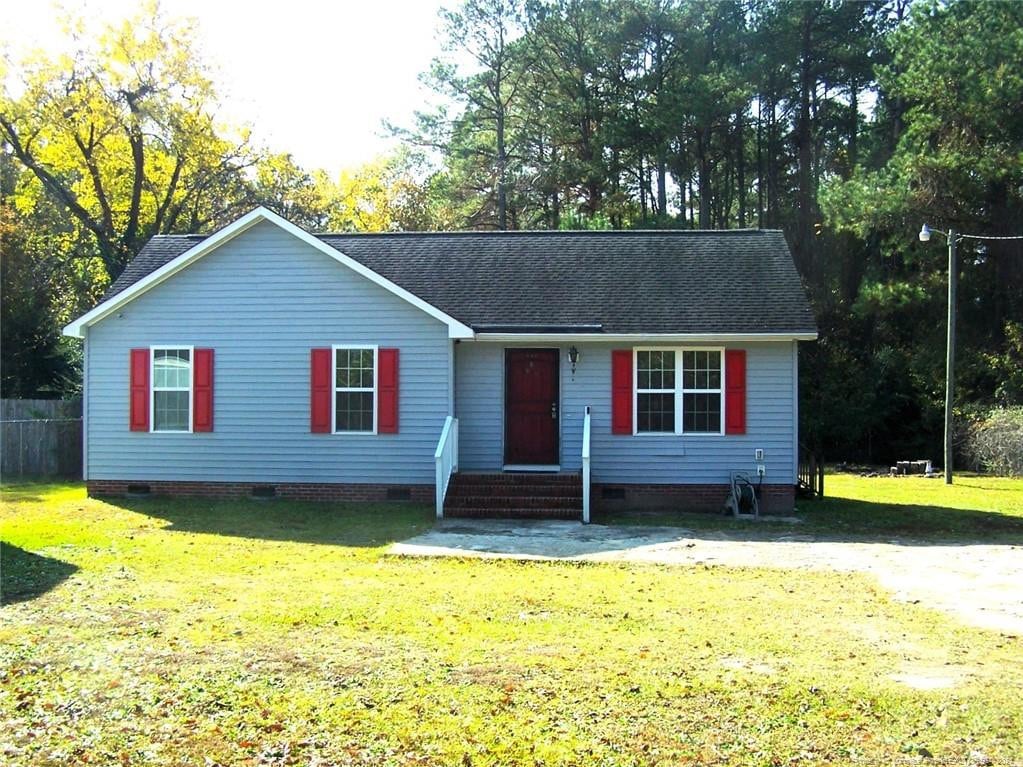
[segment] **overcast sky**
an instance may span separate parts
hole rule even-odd
[[[413,110],[422,106],[427,95],[416,79],[440,49],[436,40],[437,12],[443,0],[343,0],[336,2],[301,0],[235,2],[231,0],[162,0],[161,5],[168,15],[197,18],[201,47],[223,95],[223,117],[231,122],[251,124],[256,139],[275,151],[290,151],[303,166],[324,168],[333,175],[342,168],[361,164],[387,149],[393,142],[381,136],[383,119],[410,125]],[[15,56],[31,47],[53,50],[60,47],[63,38],[55,6],[46,0],[4,3],[0,39]],[[65,2],[64,7],[84,11],[87,18],[116,20],[135,14],[139,0],[93,0],[82,3]]]

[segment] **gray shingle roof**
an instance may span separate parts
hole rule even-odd
[[[496,232],[370,234],[323,234],[316,237],[476,330],[584,331],[607,333],[816,333],[815,321],[782,233],[776,230],[729,230],[723,231]],[[115,295],[203,240],[203,235],[169,235],[153,237],[110,288],[104,300]]]

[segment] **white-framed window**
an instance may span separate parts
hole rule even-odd
[[[682,349],[681,353],[682,361],[682,432],[718,434],[723,432],[724,419],[723,396],[723,351],[718,349]]]
[[[634,430],[636,434],[724,434],[724,349],[705,348],[638,348],[634,350]]]
[[[676,433],[676,355],[674,350],[643,349],[635,351],[636,387],[636,429],[638,433]]]
[[[333,350],[333,374],[334,378],[333,417],[334,433],[352,433],[375,434],[377,430],[377,347],[369,345],[334,345]]]
[[[171,346],[154,346],[150,347],[151,369],[151,400],[150,407],[152,432],[167,432],[188,433],[192,432],[193,384],[192,366],[193,360],[193,346]]]

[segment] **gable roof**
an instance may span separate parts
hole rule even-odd
[[[345,266],[446,324],[451,338],[470,338],[473,334],[470,328],[386,278],[340,252],[316,237],[264,207],[259,207],[214,233],[197,240],[187,234],[176,253],[165,249],[159,258],[151,258],[147,253],[147,248],[162,237],[154,237],[132,261],[122,275],[131,272],[132,278],[119,285],[120,277],[97,306],[62,329],[65,335],[80,337],[87,326],[101,319],[121,306],[262,221],[269,222]]]
[[[531,335],[659,336],[698,337],[817,337],[814,319],[782,233],[776,230],[695,231],[492,232],[305,235],[404,290],[437,311],[484,337]],[[99,308],[120,299],[137,285],[212,239],[197,234],[153,237],[110,288]]]

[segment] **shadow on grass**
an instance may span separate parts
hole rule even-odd
[[[826,498],[797,503],[799,523],[773,522],[769,518],[753,523],[713,514],[666,511],[654,512],[626,512],[595,514],[593,528],[578,526],[575,532],[564,533],[603,548],[605,535],[595,535],[597,526],[609,526],[606,537],[617,538],[614,528],[629,526],[665,528],[663,535],[673,537],[711,538],[722,537],[755,541],[817,540],[821,541],[886,542],[896,539],[903,544],[913,546],[960,544],[1023,544],[1023,516],[990,511]],[[168,522],[168,530],[267,540],[371,548],[409,539],[433,527],[434,519],[431,507],[408,503],[335,503],[276,500],[216,500],[153,497],[141,499],[107,498],[109,504]],[[529,527],[528,522],[502,521],[497,526],[510,532]]]
[[[12,482],[5,481],[0,487],[0,501],[11,503],[37,503],[43,501],[46,491],[54,486],[24,481]]]
[[[105,502],[126,510],[167,521],[169,530],[276,541],[311,543],[352,547],[379,547],[420,533],[433,523],[433,515],[431,507],[409,503],[347,503],[301,502],[278,499],[266,500],[214,500],[195,498],[140,498],[104,497]]]
[[[995,511],[875,502],[826,497],[822,499],[798,501],[796,514],[801,521],[797,523],[773,522],[769,516],[757,522],[742,521],[720,515],[668,511],[603,513],[595,515],[594,522],[614,526],[633,525],[640,526],[679,527],[701,532],[718,531],[748,540],[775,540],[781,537],[810,538],[823,541],[885,542],[894,538],[907,545],[962,544],[1023,544],[1023,516]]]
[[[0,484],[0,502],[9,503],[44,503],[52,499],[54,494],[62,494],[79,489],[84,489],[83,483],[79,480],[70,478],[62,480],[51,477],[29,477],[25,478],[5,479]]]
[[[717,558],[714,547],[703,547],[701,543],[742,542],[771,544],[770,566],[783,566],[788,560],[787,545],[808,543],[893,544],[906,549],[1023,544],[1023,518],[998,512],[828,499],[799,505],[801,522],[769,521],[740,521],[719,515],[663,511],[659,512],[623,512],[595,515],[591,526],[569,521],[544,520],[446,519],[424,535],[405,541],[395,552],[401,554],[443,554],[461,556],[535,557],[561,559],[633,550],[636,561],[673,561],[665,551],[674,547],[694,548],[699,557]],[[806,552],[796,551],[796,561],[804,561]]]
[[[60,584],[78,570],[77,566],[63,561],[31,553],[11,544],[0,541],[0,605],[4,605],[34,599],[46,593]]]

